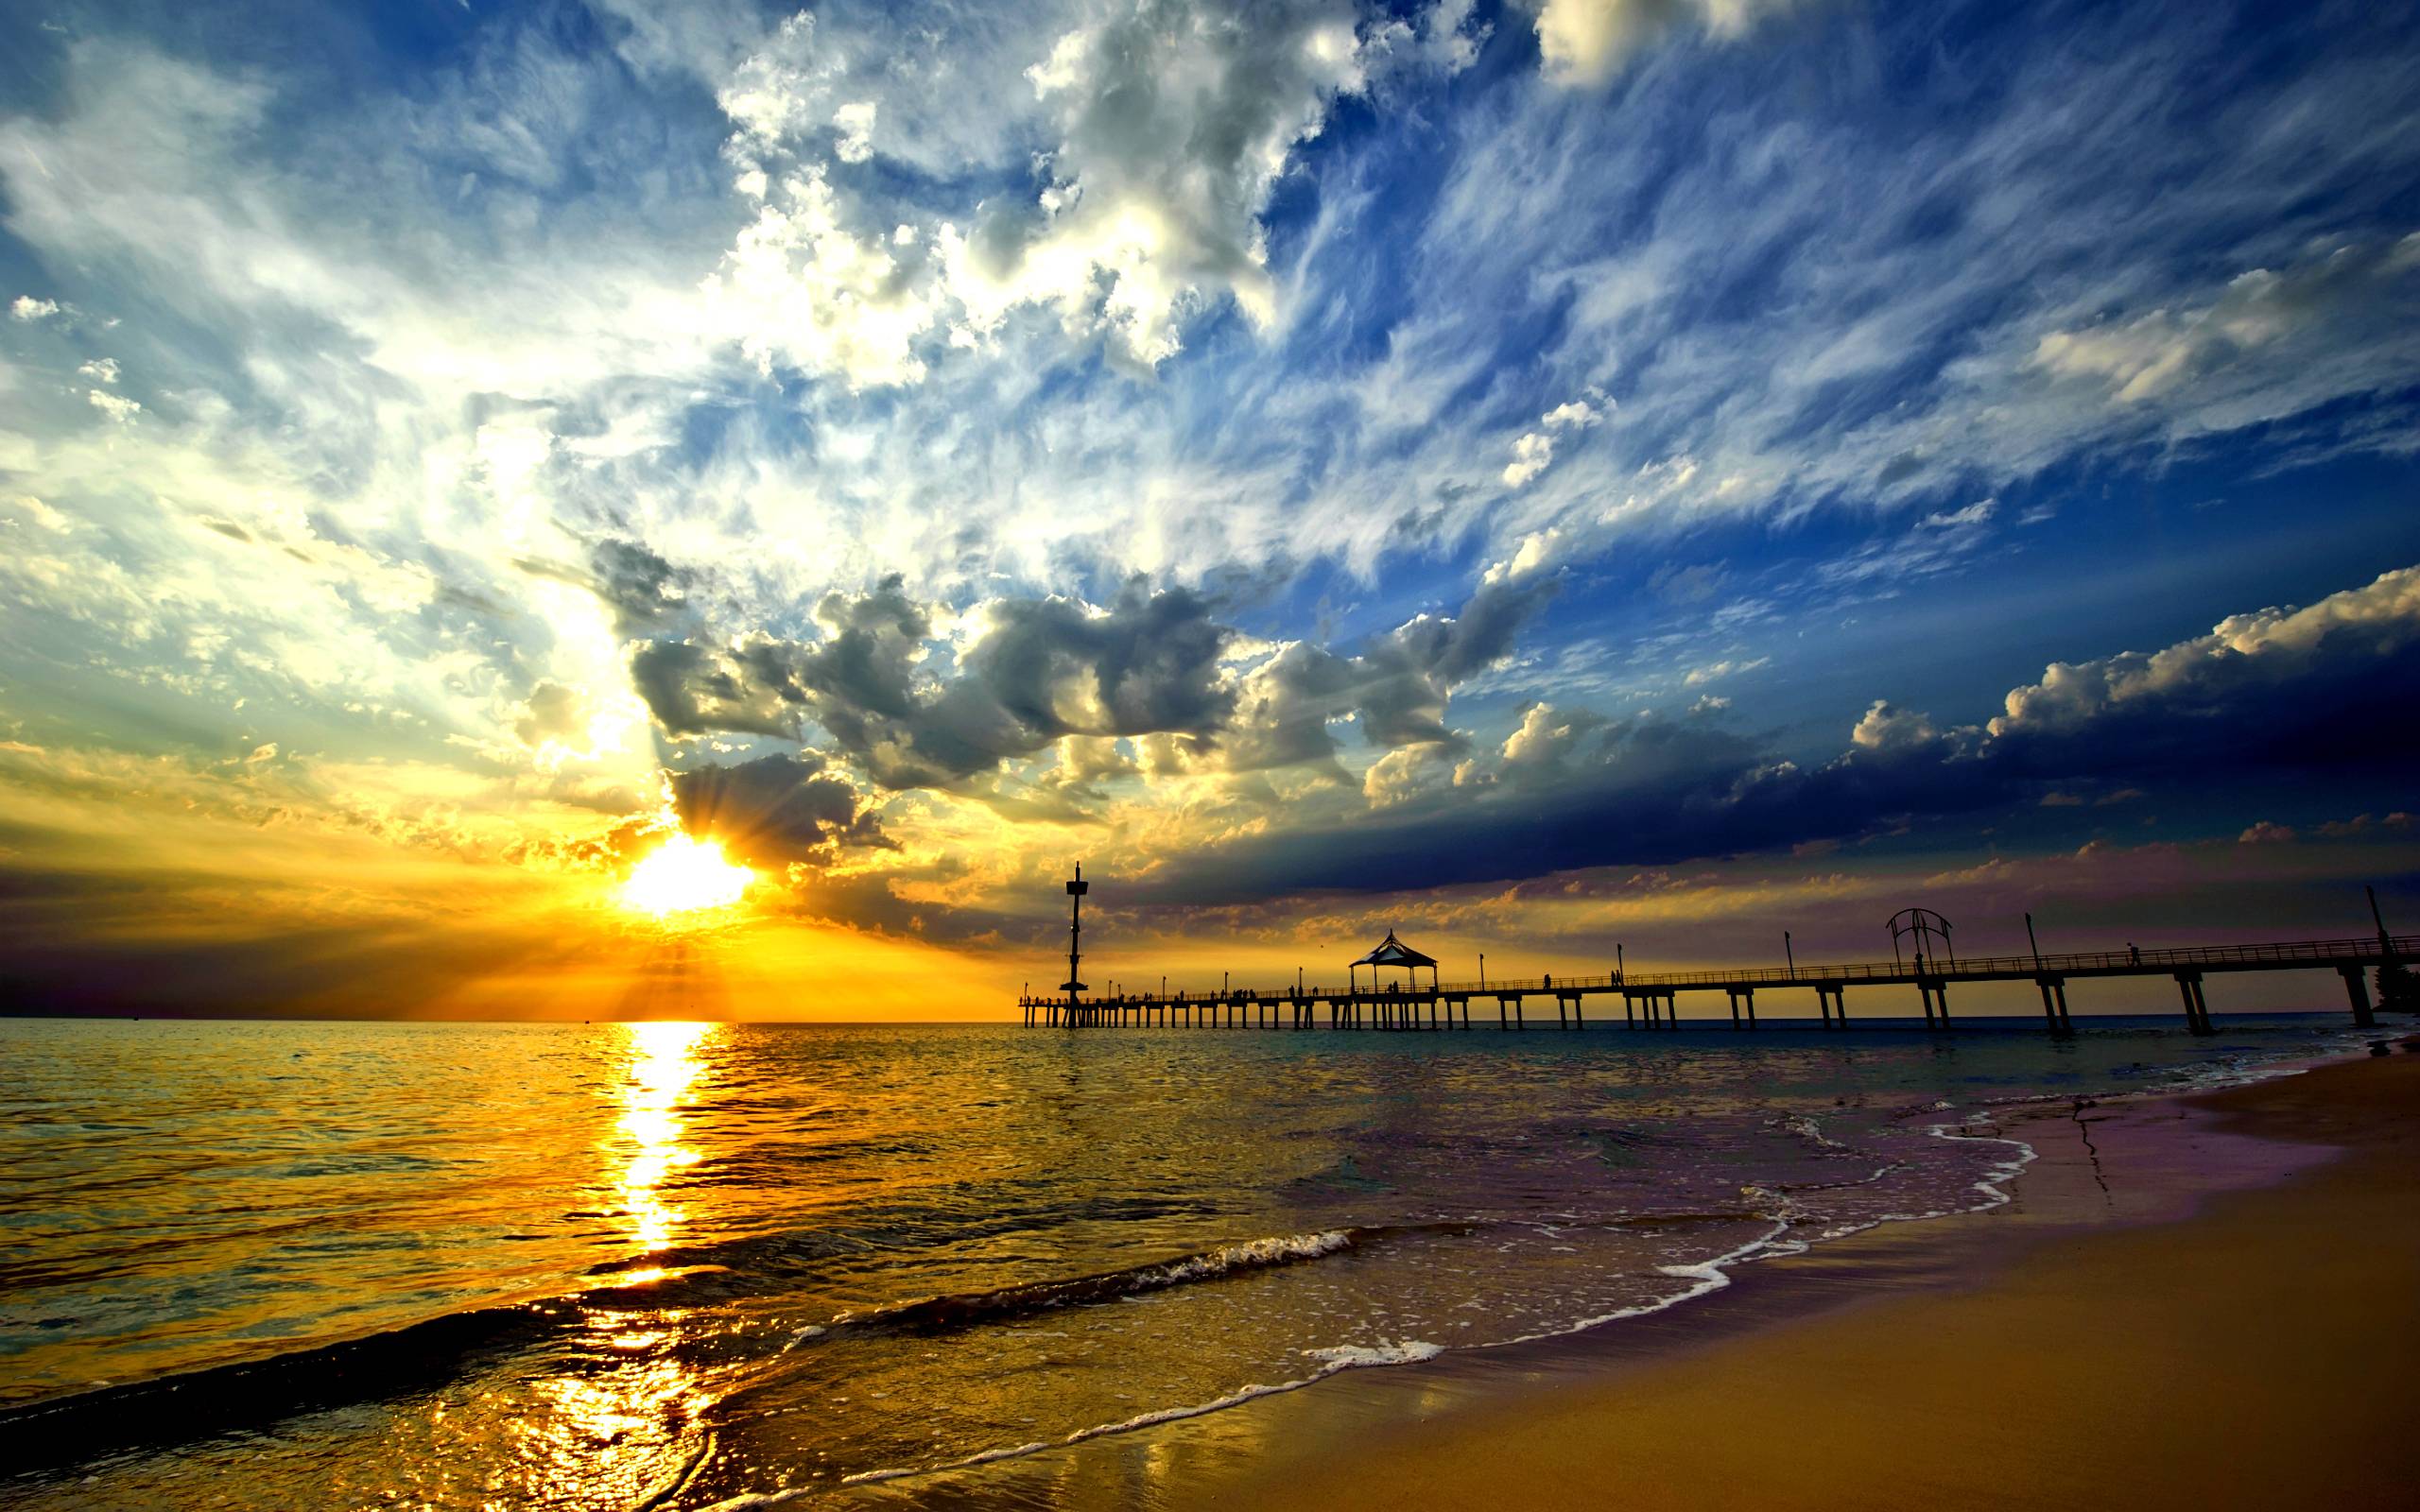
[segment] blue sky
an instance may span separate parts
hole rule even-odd
[[[1516,926],[1522,887],[1687,875],[1692,922],[1719,940],[1725,895],[1822,899],[1986,854],[2014,867],[1982,908],[2080,884],[2071,858],[2098,844],[2108,877],[2224,876],[2226,928],[2335,907],[2358,877],[2407,890],[2415,872],[2408,750],[2419,685],[2420,41],[2378,8],[1543,0],[1540,5],[581,6],[17,7],[0,36],[0,865],[44,928],[71,895],[123,946],[167,900],[205,917],[265,833],[372,846],[396,877],[345,891],[291,856],[245,937],[435,932],[449,866],[501,892],[609,882],[674,823],[715,833],[765,879],[752,907],[774,921],[1006,959],[1041,936],[1049,878],[1080,856],[1134,901],[1132,929],[1180,937],[1213,910],[1269,933],[1421,914],[1547,952],[1596,952],[1637,897]]]

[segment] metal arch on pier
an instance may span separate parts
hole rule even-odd
[[[1632,1026],[1662,1027],[1676,1023],[1679,993],[1724,991],[1739,1028],[1756,1027],[1754,994],[1759,988],[1813,989],[1824,1028],[1846,1026],[1848,987],[1914,986],[1930,1027],[1949,1027],[1947,986],[1952,983],[2031,980],[2040,988],[2046,1021],[2055,1033],[2070,1028],[2066,989],[2070,979],[2168,975],[2177,982],[2187,1023],[2197,1033],[2212,1032],[2211,1015],[2202,985],[2208,974],[2332,969],[2342,978],[2356,1025],[2376,1023],[2366,973],[2373,969],[2420,960],[2420,935],[2392,936],[2381,933],[2365,936],[2252,944],[1938,959],[1922,954],[1913,961],[1730,968],[1698,971],[1441,982],[1433,959],[1427,988],[1325,987],[1234,988],[1219,993],[1148,993],[1021,998],[1026,1022],[1056,1024],[1314,1027],[1322,1005],[1330,1027],[1470,1027],[1472,999],[1494,999],[1503,1028],[1526,1027],[1523,1005],[1528,998],[1553,998],[1565,1026],[1583,1026],[1582,1001],[1591,996],[1619,996]]]

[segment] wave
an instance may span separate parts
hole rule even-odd
[[[532,1347],[580,1326],[596,1308],[664,1308],[698,1304],[728,1291],[755,1289],[749,1280],[718,1266],[700,1266],[638,1282],[592,1286],[564,1296],[446,1314],[361,1336],[268,1356],[84,1390],[0,1410],[0,1462],[21,1470],[51,1470],[132,1449],[163,1447],[302,1415],[441,1386],[480,1353]],[[1321,1258],[1353,1247],[1371,1232],[1334,1229],[1257,1239],[1100,1274],[915,1300],[796,1331],[786,1348],[836,1332],[942,1332],[1050,1309],[1101,1302]]]
[[[1340,1229],[1262,1238],[1146,1264],[1074,1278],[1038,1281],[972,1293],[942,1295],[891,1305],[862,1314],[845,1314],[793,1334],[793,1343],[846,1332],[854,1334],[875,1331],[941,1332],[1065,1307],[1109,1301],[1248,1272],[1314,1261],[1350,1248],[1371,1237],[1374,1229]]]
[[[0,1411],[0,1461],[15,1471],[49,1470],[133,1448],[167,1446],[298,1415],[439,1386],[457,1376],[469,1356],[526,1344],[578,1324],[582,1312],[570,1297],[452,1313],[361,1337],[271,1356],[94,1388]]]
[[[1082,1427],[1059,1438],[994,1449],[942,1465],[878,1469],[844,1476],[841,1485],[861,1485],[971,1468],[1214,1413],[1263,1397],[1297,1390],[1345,1370],[1409,1364],[1433,1359],[1445,1352],[1443,1346],[1425,1341],[1409,1340],[1369,1346],[1343,1346],[1302,1351],[1319,1364],[1317,1369],[1305,1377],[1277,1383],[1250,1385],[1207,1401],[1155,1409],[1123,1419]],[[804,1490],[747,1496],[714,1504],[703,1512],[736,1512],[739,1508],[770,1505],[811,1492]]]

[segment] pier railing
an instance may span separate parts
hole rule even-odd
[[[1231,987],[1221,991],[1193,990],[1105,994],[1079,998],[1081,1004],[1270,1002],[1411,996],[1581,993],[1690,988],[1779,987],[1942,980],[2052,977],[2072,974],[2162,974],[2183,970],[2255,970],[2378,964],[2385,956],[2420,964],[2420,935],[2392,936],[2382,954],[2378,935],[2334,939],[2156,949],[1949,957],[1788,967],[1737,967],[1682,971],[1637,971],[1507,978],[1344,988],[1328,986]],[[1036,993],[1030,1002],[1065,1002],[1064,996]]]
[[[2378,935],[2344,938],[2217,946],[1968,957],[1962,956],[1858,963],[1718,969],[1685,971],[1652,971],[1442,982],[1436,990],[1453,993],[1594,991],[1689,987],[1780,986],[1865,982],[1909,983],[1918,977],[1954,979],[2119,972],[2159,973],[2183,969],[2249,969],[2377,963],[2381,955]],[[2390,936],[2390,952],[2397,960],[2420,960],[2420,935]]]
[[[1676,993],[1687,989],[1725,991],[1734,1022],[1755,1026],[1755,988],[1798,987],[1814,989],[1825,1024],[1848,1022],[1845,989],[1849,985],[1911,985],[1919,988],[1927,1025],[1948,1023],[1947,983],[2030,979],[2040,988],[2046,1016],[2063,1032],[2068,1021],[2066,982],[2070,977],[2173,975],[2196,1033],[2211,1032],[2203,978],[2207,973],[2332,968],[2342,975],[2357,1024],[2373,1022],[2365,972],[2391,962],[2420,962],[2420,935],[2365,936],[2332,939],[1972,957],[1927,956],[1871,962],[1721,968],[1682,971],[1623,971],[1392,985],[1228,987],[1219,991],[1122,992],[1070,998],[1028,993],[1019,999],[1028,1022],[1115,1023],[1235,1022],[1239,1016],[1273,1026],[1284,1012],[1297,1027],[1309,1027],[1314,1005],[1325,1004],[1334,1024],[1358,1026],[1366,1020],[1402,1028],[1415,1024],[1421,1012],[1469,1025],[1471,999],[1495,998],[1510,1027],[1527,997],[1552,997],[1561,1021],[1592,994],[1621,994],[1627,1022],[1642,1004],[1651,1023],[1677,1020]],[[1583,1009],[1567,1016],[1574,1028],[1586,1022]]]

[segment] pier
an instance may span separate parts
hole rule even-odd
[[[2183,1015],[2193,1033],[2214,1032],[2203,982],[2209,975],[2282,971],[2332,971],[2341,976],[2354,1024],[2367,1028],[2377,1022],[2367,974],[2380,967],[2420,959],[2420,936],[2381,935],[2234,945],[1799,966],[1730,968],[1673,972],[1611,971],[1603,974],[1429,983],[1394,986],[1230,988],[1219,992],[1022,995],[1023,1022],[1031,1026],[1414,1030],[1468,1029],[1490,1021],[1506,1031],[1547,1025],[1543,1011],[1551,1004],[1556,1027],[1580,1031],[1594,1022],[1640,1030],[1668,1029],[1684,1022],[1683,995],[1696,1003],[1721,994],[1731,1024],[1744,1032],[1756,1028],[1758,994],[1811,992],[1826,1031],[1852,1026],[1849,988],[1880,1012],[1885,988],[1913,989],[1927,1027],[1946,1032],[1954,1023],[1949,988],[1956,984],[2029,980],[2038,987],[2046,1024],[2052,1033],[2070,1032],[2068,984],[2100,978],[2169,976],[2177,984]],[[1726,1020],[1703,1013],[1685,1022],[1719,1024]]]

